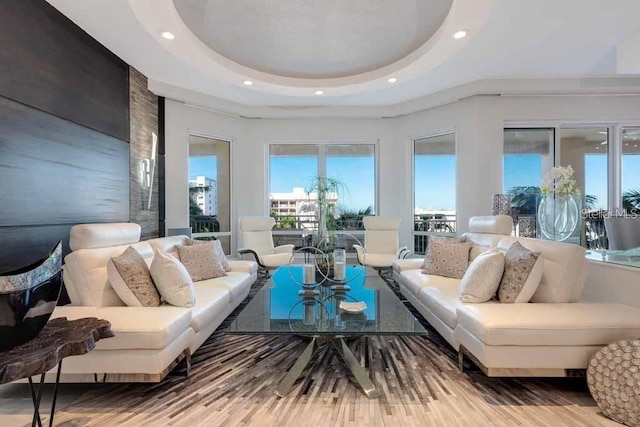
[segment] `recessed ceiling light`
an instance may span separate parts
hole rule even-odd
[[[317,95],[323,95],[324,93],[324,91],[322,90],[316,90],[315,93]]]
[[[606,131],[599,131],[596,133],[606,135],[609,133]]]
[[[249,80],[245,80],[244,79],[243,84],[247,86],[251,86],[253,85],[253,81]]]
[[[391,77],[387,79],[388,83],[395,83],[399,80],[395,77]]]
[[[636,144],[634,144],[634,147],[636,148],[639,146]]]
[[[467,36],[468,32],[465,30],[458,30],[453,34],[453,38],[456,39],[461,39]]]
[[[175,39],[175,35],[172,33],[168,31],[163,31],[161,34],[163,38],[168,39],[166,40],[171,40]]]
[[[605,145],[609,142],[606,141],[604,141],[599,144],[604,145]]]

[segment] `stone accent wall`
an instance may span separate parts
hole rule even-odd
[[[151,158],[152,144],[152,131],[160,138],[158,130],[158,97],[147,89],[147,78],[130,65],[129,69],[130,89],[130,221],[141,225],[142,229],[141,240],[158,237],[159,233],[159,184],[160,170],[158,166],[158,154],[156,154],[156,165],[154,173],[151,201],[151,209],[147,209],[149,194],[149,187],[143,187],[143,176],[141,172],[141,164],[143,160]]]

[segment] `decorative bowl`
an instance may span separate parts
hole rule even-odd
[[[53,250],[46,256],[33,264],[17,270],[5,273],[0,276],[0,351],[5,351],[24,343],[36,337],[47,323],[57,303],[62,285],[62,246],[60,241]]]

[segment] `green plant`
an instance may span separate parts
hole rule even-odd
[[[334,217],[336,204],[340,194],[348,194],[348,190],[346,184],[338,178],[320,176],[310,177],[306,191],[308,194],[317,193],[317,203],[316,212],[318,223],[318,237],[321,238],[325,236],[328,230],[335,229],[335,219]]]
[[[622,207],[629,213],[640,213],[640,189],[633,189],[625,191],[623,194],[622,201],[623,204]]]

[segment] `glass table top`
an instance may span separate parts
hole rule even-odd
[[[280,335],[287,334],[313,336],[410,335],[424,335],[428,333],[388,286],[379,276],[366,276],[364,266],[346,266],[346,286],[327,286],[317,285],[312,288],[305,288],[297,283],[302,283],[302,265],[293,265],[278,268],[267,282],[230,325],[225,333],[238,334],[268,334]],[[349,312],[340,307],[341,302],[352,303],[364,302],[366,308],[360,312]]]

